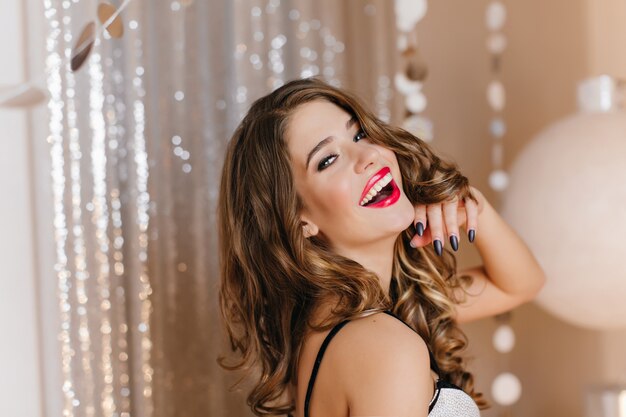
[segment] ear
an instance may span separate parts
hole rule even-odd
[[[305,217],[301,217],[301,226],[303,229],[303,233],[305,238],[309,238],[309,237],[317,235],[319,231],[319,229],[317,225],[309,219]]]

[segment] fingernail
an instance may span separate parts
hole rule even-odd
[[[457,251],[458,249],[458,240],[456,236],[455,235],[451,235],[453,236],[450,236],[450,242],[452,247],[454,251]]]
[[[415,243],[411,240],[410,242],[410,246],[414,248],[416,248],[416,247]]]
[[[442,243],[440,240],[436,239],[434,242],[435,252],[436,250],[437,255],[441,256],[442,254]]]
[[[468,235],[469,241],[472,242],[474,241],[475,237],[475,231],[474,229],[470,229]]]
[[[418,236],[422,236],[424,232],[424,227],[422,223],[421,222],[417,222],[416,227]]]

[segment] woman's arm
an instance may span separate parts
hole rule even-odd
[[[483,265],[461,271],[460,275],[466,274],[473,276],[473,283],[467,290],[466,300],[457,306],[457,322],[466,322],[501,313],[510,310],[519,305],[532,300],[540,291],[546,280],[545,274],[530,250],[518,235],[502,218],[485,199],[482,212],[478,216],[478,223],[474,242],[483,261]]]
[[[477,204],[469,199],[460,202],[456,199],[440,204],[416,206],[416,222],[421,221],[428,224],[422,236],[415,236],[411,241],[418,247],[436,241],[445,242],[444,237],[459,236],[459,230],[462,226],[467,230],[475,229],[475,244],[483,261],[483,265],[461,271],[458,275],[472,275],[473,283],[467,290],[467,294],[458,293],[466,299],[457,306],[457,322],[466,322],[501,313],[533,299],[544,285],[546,279],[545,274],[530,250],[517,234],[501,217],[477,189],[471,187],[472,193],[477,199]]]

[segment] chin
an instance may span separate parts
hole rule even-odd
[[[403,225],[402,231],[404,230],[412,224],[415,219],[415,208],[413,205],[403,193],[401,198],[399,199],[398,204],[400,204],[402,208],[401,213],[398,217],[400,218]]]
[[[402,199],[398,201],[398,210],[394,211],[392,215],[390,212],[389,221],[389,227],[396,235],[402,232],[412,225],[412,224],[415,219],[415,211],[408,199],[404,199],[404,202]]]

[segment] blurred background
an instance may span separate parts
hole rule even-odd
[[[359,94],[381,119],[404,126],[430,142],[444,157],[456,161],[463,172],[524,238],[548,273],[548,284],[538,299],[507,314],[464,325],[476,385],[494,405],[482,416],[626,417],[626,269],[624,265],[626,129],[618,95],[626,78],[626,3],[615,0],[492,1],[288,0],[111,0],[1,0],[0,17],[3,63],[0,73],[0,194],[0,416],[251,416],[243,390],[228,392],[236,377],[224,373],[214,361],[223,348],[216,308],[217,269],[215,211],[222,155],[230,134],[253,100],[294,78],[316,75]],[[477,251],[463,238],[458,253],[459,269],[480,263]],[[590,85],[586,103],[577,94],[578,85],[588,79],[601,80]]]

